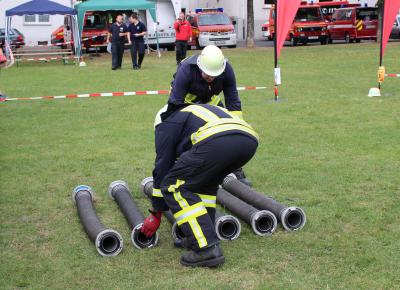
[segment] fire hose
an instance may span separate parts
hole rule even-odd
[[[99,254],[103,256],[116,256],[122,251],[123,245],[123,239],[119,233],[111,229],[106,229],[99,219],[95,211],[93,204],[94,193],[90,187],[85,185],[80,185],[75,188],[72,193],[72,199],[77,208],[79,218],[89,238],[94,243]]]
[[[132,230],[131,235],[131,240],[134,246],[140,249],[146,248],[150,248],[156,245],[158,241],[158,235],[157,231],[152,237],[147,237],[141,232],[141,228],[143,225],[144,220],[144,216],[136,204],[132,196],[129,188],[127,183],[121,180],[118,180],[111,183],[108,189],[109,196],[111,199],[116,201],[118,205],[126,219],[129,225]]]
[[[278,202],[272,198],[265,195],[254,190],[253,189],[237,180],[236,178],[229,174],[223,181],[223,188],[242,200],[254,206],[259,209],[264,210],[268,210],[275,214],[278,220],[287,231],[294,231],[299,230],[303,228],[306,222],[306,216],[304,211],[300,207],[294,206],[288,207]]]
[[[238,219],[231,215],[224,215],[216,210],[215,219],[215,227],[217,236],[221,240],[234,240],[238,238],[241,232],[241,225]],[[179,228],[171,211],[167,211],[163,213],[172,226],[172,234],[175,240],[180,240],[184,237],[182,232]],[[141,183],[141,191],[149,198],[151,198],[153,187],[153,177],[146,177]]]
[[[217,202],[226,208],[250,225],[255,233],[260,236],[270,235],[276,230],[277,224],[277,220],[274,214],[267,210],[259,210],[250,205],[231,194],[222,188],[219,188],[217,196]]]

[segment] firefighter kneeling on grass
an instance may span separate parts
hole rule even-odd
[[[143,224],[142,231],[146,236],[152,236],[160,226],[163,211],[171,210],[177,222],[185,237],[181,245],[189,250],[181,255],[181,264],[185,266],[194,266],[215,267],[223,263],[225,259],[220,248],[214,225],[217,191],[225,176],[244,165],[250,160],[255,153],[258,145],[258,136],[250,125],[224,108],[212,105],[201,104],[183,107],[171,113],[160,123],[160,118],[156,118],[155,136],[156,158],[153,173],[154,182],[153,186],[152,203],[153,208],[150,215]]]

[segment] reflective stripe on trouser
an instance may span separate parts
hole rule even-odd
[[[161,188],[164,200],[173,213],[177,215],[182,222],[180,228],[183,232],[185,236],[189,238],[188,243],[194,250],[199,249],[199,244],[195,237],[192,228],[188,222],[183,223],[183,219],[187,217],[187,212],[182,210],[189,207],[188,211],[194,216],[198,216],[196,219],[209,246],[219,242],[215,232],[214,220],[215,218],[215,208],[206,206],[209,205],[214,206],[214,199],[217,193],[218,187],[226,175],[241,167],[248,162],[255,153],[258,143],[256,139],[247,135],[239,134],[232,134],[210,139],[208,142],[201,142],[195,145],[189,150],[180,155],[179,159],[175,163],[163,180],[161,184]],[[199,214],[204,213],[203,208],[207,209],[208,214]]]
[[[163,190],[165,200],[173,213],[177,223],[188,239],[189,244],[192,244],[194,249],[199,248],[203,248],[209,245],[215,244],[217,240],[215,236],[215,231],[213,222],[201,198],[196,194],[185,188],[185,180],[176,179],[175,183],[168,186],[167,191]]]

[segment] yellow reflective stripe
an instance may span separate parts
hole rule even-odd
[[[197,220],[195,219],[191,219],[189,222],[189,224],[192,230],[200,248],[206,247],[208,244],[208,243],[200,226]]]
[[[247,133],[253,136],[257,139],[259,139],[257,134],[249,124],[242,120],[237,118],[233,119],[227,118],[222,118],[215,122],[207,123],[196,132],[191,135],[192,144],[195,144],[215,134],[227,131],[236,130],[242,131]]]
[[[190,206],[185,206],[184,209],[181,210],[175,213],[174,216],[176,220],[179,220],[186,217],[190,216],[190,214],[195,213],[200,210],[205,208],[202,202],[200,202]]]
[[[184,199],[179,191],[173,194],[174,198],[178,203],[182,209],[183,209],[189,206],[188,202]]]
[[[238,118],[243,119],[243,115],[242,111],[229,111],[230,113],[236,117],[240,117]]]
[[[182,210],[174,214],[178,227],[184,223],[188,222],[200,248],[207,246],[208,244],[203,232],[196,218],[203,215],[208,213],[204,206],[202,202],[200,202],[192,206],[189,205],[186,199],[184,199],[179,191],[175,190],[185,183],[183,180],[178,179],[175,185],[171,185],[168,189],[169,192],[173,192],[174,199],[176,200],[182,209]]]
[[[213,95],[211,99],[207,104],[214,105],[216,106],[217,105],[221,102],[221,97],[218,95]]]
[[[198,194],[198,195],[202,200],[204,199],[211,200],[215,200],[216,202],[216,196],[214,195],[208,195],[202,194]]]
[[[182,185],[186,182],[183,180],[176,179],[178,180],[177,181],[175,185],[170,185],[168,189],[168,191],[172,193]]]
[[[152,195],[154,197],[163,197],[161,193],[161,190],[159,189],[153,188]]]
[[[197,194],[201,198],[204,205],[206,207],[216,208],[216,196],[212,195]]]
[[[215,121],[221,118],[209,110],[203,107],[194,105],[192,105],[180,110],[184,112],[188,112],[192,113],[198,117],[206,122]]]
[[[197,98],[197,96],[190,93],[189,93],[185,95],[184,102],[186,104],[194,104],[194,102]]]
[[[257,139],[259,138],[256,132],[253,130],[243,126],[244,125],[232,124],[223,124],[225,125],[220,125],[206,129],[206,130],[192,134],[191,138],[192,142],[193,145],[198,143],[208,138],[213,135],[223,132],[235,130],[239,130],[240,131],[245,132],[253,136]]]
[[[196,211],[191,214],[187,216],[186,215],[181,217],[182,218],[176,219],[177,225],[181,225],[187,222],[191,222],[190,221],[208,213],[206,209],[203,204],[202,208],[197,209],[197,211]]]

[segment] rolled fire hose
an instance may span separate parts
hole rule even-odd
[[[216,210],[215,219],[215,227],[217,236],[221,240],[234,240],[238,238],[241,232],[241,225],[238,219],[231,215],[224,215],[217,211]],[[175,219],[170,211],[167,211],[163,213],[168,220],[172,226],[172,234],[174,238],[180,240],[184,237],[182,232],[177,225]],[[153,187],[153,177],[146,177],[141,183],[141,191],[149,198],[151,198]]]
[[[94,209],[93,202],[94,193],[90,187],[85,185],[80,185],[75,188],[72,193],[72,199],[77,208],[79,218],[89,238],[94,243],[99,254],[103,256],[116,256],[122,251],[123,245],[123,240],[121,235],[113,229],[106,229],[104,225],[100,221]]]
[[[222,205],[229,209],[232,213],[236,215],[250,225],[255,233],[260,236],[270,235],[276,230],[277,224],[277,220],[275,216],[272,212],[265,210],[259,210],[250,205],[231,194],[222,188],[219,188],[217,196],[217,202]]]
[[[139,249],[148,248],[155,246],[158,242],[158,235],[157,231],[152,237],[146,237],[141,231],[145,217],[138,207],[135,202],[132,196],[127,183],[121,180],[118,180],[111,183],[108,190],[109,196],[111,199],[116,201],[118,205],[126,219],[129,225],[132,230],[131,235],[131,240],[134,246]]]
[[[272,198],[265,195],[254,190],[253,189],[237,180],[235,177],[230,174],[224,180],[222,185],[224,189],[235,195],[235,196],[259,209],[264,210],[268,210],[275,214],[278,220],[287,231],[295,231],[299,230],[303,228],[306,222],[306,216],[304,211],[300,207],[294,206],[288,207],[278,202]]]

